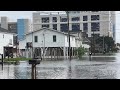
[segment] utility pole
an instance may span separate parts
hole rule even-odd
[[[103,36],[103,54],[104,52],[104,34]]]
[[[32,34],[32,58],[34,58],[34,54],[33,45],[33,37],[34,39],[33,35],[33,31]]]
[[[69,43],[69,51],[68,49],[69,55],[69,73],[68,76],[70,80],[71,78],[71,72],[72,74],[71,65],[71,51],[70,40],[70,36],[69,23],[69,11],[66,11],[68,22],[68,31]]]
[[[95,43],[94,34],[95,36],[94,32],[93,30],[93,51],[95,56]]]
[[[43,44],[44,42],[43,49],[43,61],[45,57],[45,33],[43,33],[43,39],[44,37]]]
[[[71,49],[70,40],[70,36],[69,23],[69,11],[66,11],[67,16],[68,20],[68,31],[69,43],[69,59],[71,62]]]

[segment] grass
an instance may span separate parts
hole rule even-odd
[[[24,61],[31,60],[31,58],[9,58],[9,60],[8,59],[7,57],[5,60],[4,58],[4,61]]]

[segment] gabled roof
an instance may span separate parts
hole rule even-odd
[[[27,33],[26,35],[28,35],[42,30],[47,30],[59,33],[66,35],[68,35],[68,33],[59,31],[57,30],[52,29],[48,28],[43,28],[41,29]],[[76,36],[73,35],[69,35],[74,37]]]

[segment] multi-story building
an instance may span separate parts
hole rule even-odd
[[[8,30],[8,17],[7,17],[3,16],[5,17],[1,17],[1,27]]]
[[[18,39],[18,40],[24,38],[24,35],[29,32],[32,31],[32,27],[31,23],[29,19],[18,19],[17,22],[10,22],[8,17],[2,16],[4,17],[1,17],[0,27],[9,31],[12,33],[16,33],[18,37]],[[17,40],[17,37],[15,37],[16,38]]]
[[[115,40],[115,11],[70,11],[69,14],[69,30],[73,31],[77,31],[82,30],[82,32],[86,32],[88,36],[88,37],[92,37],[93,34],[99,36],[109,36],[114,38]],[[68,24],[67,15],[65,14],[59,14],[61,13],[55,14],[50,14],[44,15],[39,12],[34,12],[33,15],[33,29],[34,31],[42,28],[45,27],[53,29],[64,32],[68,31]]]
[[[29,19],[18,19],[17,22],[17,28],[18,36],[18,40],[24,39],[24,36],[25,34],[30,32],[31,30],[31,24]]]

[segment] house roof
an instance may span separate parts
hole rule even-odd
[[[52,29],[48,28],[44,28],[31,32],[30,32],[25,35],[28,35],[42,30],[47,30],[52,31],[66,35],[68,35],[68,33],[59,31],[57,30]],[[69,35],[75,37],[77,36],[74,35]]]

